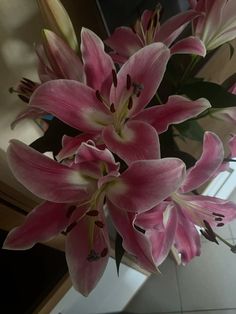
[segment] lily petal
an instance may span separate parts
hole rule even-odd
[[[231,221],[236,218],[236,206],[233,202],[221,199],[215,197],[196,195],[181,195],[181,198],[184,202],[181,207],[185,215],[188,219],[192,221],[192,223],[201,227],[204,227],[204,220],[208,222],[212,227],[220,227]]]
[[[20,112],[15,119],[11,124],[11,129],[14,129],[17,124],[22,120],[26,118],[29,118],[34,119],[42,116],[46,114],[46,112],[40,109],[31,107],[27,107],[25,110]]]
[[[27,188],[36,195],[44,199],[55,202],[71,202],[85,199],[88,194],[88,187],[89,183],[78,170],[74,170],[59,163],[40,153],[17,140],[12,140],[7,152],[8,161],[11,169],[16,178]]]
[[[205,132],[204,137],[202,154],[200,158],[195,165],[187,170],[187,175],[181,187],[181,192],[189,192],[196,189],[211,178],[216,174],[218,169],[221,165],[223,161],[224,157],[224,150],[223,145],[221,141],[217,135],[211,132]]]
[[[176,42],[170,49],[172,55],[175,54],[189,54],[198,55],[204,57],[206,56],[206,48],[204,44],[198,37],[191,36],[186,38],[185,38]]]
[[[75,128],[85,132],[91,133],[98,132],[107,124],[110,124],[111,117],[110,116],[110,112],[99,101],[96,97],[95,92],[93,89],[76,81],[70,80],[53,80],[45,83],[38,88],[33,94],[30,101],[30,106],[41,109],[57,117],[64,122]]]
[[[108,201],[107,203],[110,215],[111,215],[112,221],[116,229],[123,239],[123,243],[122,244],[125,250],[129,253],[136,257],[138,263],[147,270],[151,272],[157,272],[157,267],[153,259],[152,252],[151,243],[148,238],[145,234],[135,229],[134,224],[134,215],[121,210],[115,206],[115,205]]]
[[[160,265],[167,257],[173,244],[174,239],[177,225],[177,212],[173,205],[163,202],[152,209],[146,212],[136,216],[134,223],[138,226],[146,230],[145,235],[150,239],[152,246],[152,253],[156,266]],[[150,224],[148,227],[148,220]],[[155,223],[154,227],[152,225]]]
[[[119,27],[117,28],[116,28],[112,35],[104,41],[106,45],[113,49],[115,52],[124,57],[127,59],[137,51],[143,47],[143,45],[141,41],[137,35],[133,32],[131,28],[127,27]]]
[[[145,109],[139,114],[134,119],[142,120],[152,125],[156,130],[159,134],[165,132],[171,124],[177,124],[183,122],[188,119],[198,116],[202,112],[211,107],[210,103],[207,99],[201,98],[195,101],[190,100],[182,96],[174,95],[169,97],[167,103],[163,105],[160,105]]]
[[[88,29],[82,27],[81,34],[81,49],[82,57],[84,64],[84,69],[86,76],[86,81],[88,86],[92,87],[92,88],[101,92],[103,96],[109,96],[108,92],[110,89],[112,82],[112,69],[115,69],[114,64],[111,58],[104,50],[104,45],[102,41],[95,33]]]
[[[230,156],[234,158],[235,156],[236,158],[236,135],[233,135],[230,139],[228,143],[230,150]]]
[[[160,152],[159,141],[157,133],[153,127],[148,124],[141,121],[128,121],[123,128],[120,135],[116,132],[113,126],[106,127],[103,131],[103,138],[106,145],[110,150],[116,154],[121,158],[128,164],[136,160],[143,160],[156,159],[160,158]]]
[[[23,250],[28,249],[32,247],[39,242],[43,242],[47,241],[56,236],[67,227],[68,221],[67,213],[70,206],[67,204],[54,203],[48,202],[44,202],[32,210],[27,216],[25,221],[22,225],[11,230],[8,235],[3,245],[3,249],[19,250]]]
[[[82,63],[80,59],[76,54],[73,49],[68,46],[62,39],[50,30],[43,30],[44,48],[48,59],[51,66],[58,78],[77,80],[83,82],[84,80],[84,75]]]
[[[86,297],[93,290],[104,273],[109,257],[109,242],[107,230],[105,225],[101,228],[97,226],[92,218],[85,216],[68,234],[66,240],[66,258],[70,274],[74,288]],[[88,228],[94,228],[92,239]]]
[[[197,11],[193,10],[189,10],[185,12],[182,12],[170,18],[165,22],[161,25],[155,37],[156,41],[160,41],[164,43],[168,46],[170,46],[174,40],[178,37],[183,30],[191,20],[200,15]]]
[[[126,101],[128,91],[127,90],[127,76],[129,75],[131,79],[131,83],[134,85],[129,88],[135,89],[135,86],[139,87],[141,92],[139,97],[133,95],[133,105],[130,111],[130,116],[134,116],[145,107],[147,103],[151,100],[159,86],[165,72],[166,66],[170,56],[170,52],[168,48],[161,43],[153,43],[141,49],[129,58],[129,59],[122,67],[118,73],[117,78],[117,87],[112,85],[110,97],[110,103],[114,103],[115,107],[121,106]]]
[[[107,198],[118,207],[124,210],[134,212],[143,212],[152,208],[168,197],[173,192],[179,187],[185,176],[185,164],[180,159],[174,158],[162,158],[164,159],[156,160],[136,161],[132,163],[126,171],[122,173],[120,177],[116,179],[107,188]]]
[[[186,264],[192,260],[195,256],[199,256],[201,252],[200,250],[201,246],[199,233],[198,232],[194,224],[192,223],[187,219],[186,219],[181,210],[181,209],[177,208],[178,214],[178,223],[175,235],[175,246],[181,255],[181,260],[183,264]]]

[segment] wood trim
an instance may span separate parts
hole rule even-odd
[[[47,314],[51,312],[51,311],[56,305],[63,297],[72,286],[72,285],[68,272],[58,283],[43,301],[34,311],[33,314]]]

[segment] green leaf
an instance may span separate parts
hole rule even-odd
[[[190,99],[195,100],[203,97],[209,100],[209,101],[214,108],[219,108],[232,107],[236,106],[236,95],[234,95],[225,90],[222,86],[218,85],[218,84],[205,81],[201,82],[196,82],[192,84],[188,84],[183,86],[181,90],[181,94],[183,94],[189,97]]]
[[[123,240],[119,233],[116,233],[115,246],[115,258],[117,271],[118,277],[119,275],[119,269],[122,258],[125,252],[125,251],[122,245]]]
[[[202,143],[204,134],[204,131],[197,121],[192,120],[190,121],[186,121],[180,124],[174,126],[177,129],[181,136],[183,136],[186,138],[197,141]]]

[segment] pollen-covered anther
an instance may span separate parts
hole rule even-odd
[[[131,80],[131,76],[128,74],[127,73],[126,86],[127,90],[129,90],[132,84]]]
[[[86,215],[91,216],[93,217],[98,216],[99,212],[96,210],[91,210],[87,212]]]
[[[107,256],[108,252],[108,248],[104,248],[101,253],[101,255],[100,253],[101,257],[103,257]]]
[[[112,68],[112,73],[113,83],[116,88],[117,86],[117,75],[115,70],[113,69]]]
[[[93,262],[98,260],[100,257],[99,253],[97,253],[93,248],[91,251],[90,249],[89,255],[88,253],[87,259],[89,262]]]
[[[104,227],[104,223],[101,221],[97,220],[96,222],[95,220],[95,225],[99,227],[99,228],[103,228]]]
[[[224,223],[219,223],[218,222],[217,227],[220,227],[224,226]]]
[[[114,103],[113,102],[110,106],[110,109],[111,113],[115,113],[116,110],[115,109]]]
[[[216,217],[215,220],[216,221],[222,221],[224,219],[220,217]]]

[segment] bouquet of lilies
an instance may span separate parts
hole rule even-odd
[[[236,120],[236,95],[235,76],[228,79],[222,86],[194,77],[194,72],[204,60],[205,56],[236,37],[236,0],[189,0],[190,8],[162,22],[162,9],[158,4],[153,11],[145,10],[132,27],[119,27],[104,42],[93,32],[85,27],[81,31],[81,44],[79,48],[74,29],[68,15],[59,0],[37,0],[48,27],[42,34],[42,43],[36,47],[39,82],[34,82],[24,77],[14,90],[22,100],[28,103],[27,108],[16,117],[13,126],[24,118],[38,118],[50,113],[53,117],[44,135],[29,146],[17,140],[12,140],[7,153],[9,165],[17,180],[44,201],[30,212],[22,225],[13,229],[6,238],[4,248],[17,250],[30,249],[35,243],[46,241],[62,232],[65,236],[65,252],[70,275],[75,289],[87,296],[94,288],[103,274],[110,254],[110,242],[106,218],[110,217],[117,232],[116,256],[118,265],[124,251],[133,256],[139,265],[150,272],[156,272],[171,250],[175,250],[180,256],[184,265],[200,254],[200,231],[208,240],[218,243],[217,229],[236,218],[236,206],[233,202],[213,197],[199,195],[196,189],[229,167],[229,161],[236,156],[236,137],[232,134],[227,145],[231,153],[226,156],[220,138],[214,133],[202,130],[197,120],[208,115],[231,122]],[[202,142],[201,157],[196,161],[190,154],[181,151],[175,141],[176,136],[182,139],[190,138]],[[51,150],[54,159],[42,154]],[[234,253],[236,248],[224,240]]]

